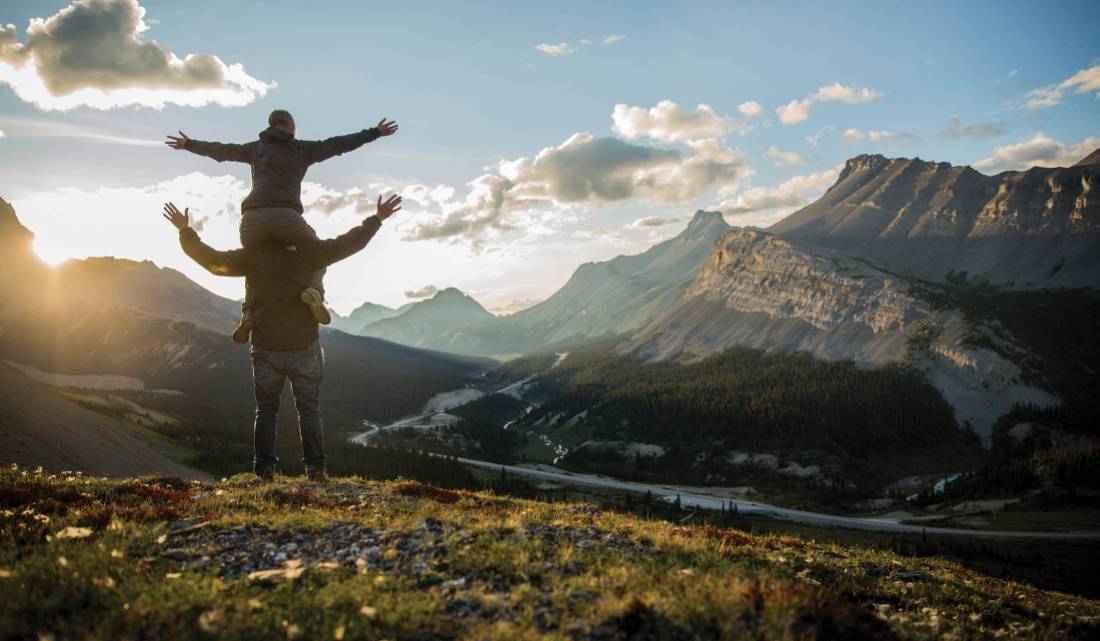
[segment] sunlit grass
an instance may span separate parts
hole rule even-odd
[[[111,480],[10,469],[0,472],[0,637],[7,638],[309,639],[448,638],[743,638],[766,639],[835,638],[1073,639],[1097,634],[1098,603],[988,577],[938,559],[909,559],[885,552],[700,526],[680,526],[601,511],[579,503],[545,503],[427,486],[413,481],[374,482],[348,477],[323,488],[294,478],[263,486],[246,474],[221,483],[190,483],[172,479]]]

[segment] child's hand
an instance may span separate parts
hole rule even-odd
[[[381,194],[378,199],[376,215],[380,221],[384,221],[401,209],[402,198],[396,194],[392,196],[383,203]]]
[[[189,208],[181,212],[178,209],[172,202],[165,203],[163,217],[171,223],[176,228],[181,231],[189,227]]]
[[[390,136],[397,132],[398,128],[398,124],[394,121],[386,121],[385,117],[378,123],[377,128],[381,136]]]
[[[179,131],[180,137],[168,136],[165,144],[174,149],[179,150],[185,149],[186,144],[190,139],[181,131]]]

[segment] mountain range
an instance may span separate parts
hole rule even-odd
[[[507,317],[495,317],[473,299],[454,288],[444,289],[429,299],[405,306],[393,314],[367,324],[352,333],[383,338],[408,345],[460,353],[493,356],[512,355],[586,339],[631,333],[644,327],[677,300],[684,292],[702,265],[715,241],[725,232],[732,229],[718,212],[698,211],[679,235],[655,245],[641,254],[617,257],[608,261],[582,264],[555,294],[538,304]]]
[[[773,225],[768,231],[781,236],[871,259],[901,274],[941,283],[951,279],[986,282],[1011,288],[1099,287],[1100,281],[1097,259],[1100,254],[1100,156],[1095,152],[1070,168],[1035,168],[986,176],[969,167],[876,155],[862,155],[849,160],[833,186],[815,202]]]
[[[765,231],[730,227],[720,212],[698,211],[680,234],[637,255],[581,265],[563,287],[544,301],[511,316],[497,317],[453,287],[397,309],[366,303],[322,333],[331,384],[326,384],[325,401],[335,424],[389,420],[419,409],[432,394],[461,387],[492,361],[458,354],[503,356],[560,348],[591,339],[617,339],[619,352],[634,352],[643,359],[692,361],[734,346],[781,352],[804,351],[827,360],[851,360],[867,368],[900,361],[918,367],[953,406],[957,417],[988,437],[992,423],[1016,403],[1054,404],[1059,398],[1027,365],[1030,348],[995,320],[979,320],[942,296],[945,287],[988,287],[1008,291],[1097,286],[1100,276],[1100,206],[1097,196],[1100,151],[1071,168],[1042,168],[985,176],[968,167],[865,155],[851,159],[824,196]],[[0,359],[54,374],[130,376],[146,389],[165,389],[246,412],[250,390],[247,357],[226,337],[239,313],[238,303],[214,295],[177,272],[150,263],[99,257],[47,267],[32,252],[33,234],[20,224],[11,206],[0,199],[0,249],[9,264],[0,275]]]

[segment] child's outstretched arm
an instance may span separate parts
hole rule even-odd
[[[354,150],[381,137],[391,136],[397,132],[398,124],[394,121],[388,121],[383,117],[375,127],[351,134],[340,136],[332,137],[322,141],[302,141],[303,151],[307,165],[311,165]]]
[[[196,154],[211,158],[219,162],[230,161],[250,163],[252,158],[251,150],[248,145],[199,141],[188,137],[183,132],[179,131],[180,137],[168,136],[165,144],[176,150],[186,150]]]

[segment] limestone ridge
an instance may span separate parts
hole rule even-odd
[[[1047,392],[1020,384],[1020,368],[993,351],[964,343],[970,329],[957,310],[938,311],[915,294],[913,283],[866,260],[829,249],[816,248],[762,231],[734,230],[720,237],[698,274],[680,300],[622,346],[623,351],[638,349],[649,359],[698,358],[738,345],[771,351],[805,351],[829,360],[851,359],[868,367],[909,360],[926,372],[932,382],[955,408],[959,421],[968,420],[986,436],[994,420],[1017,402],[1053,403],[1055,399]]]
[[[1017,288],[1100,286],[1100,149],[1070,168],[1035,168],[986,176],[967,166],[877,155],[860,155],[849,160],[833,185],[820,199],[772,226],[769,231],[790,239],[873,259],[895,271],[935,282],[961,278]]]

